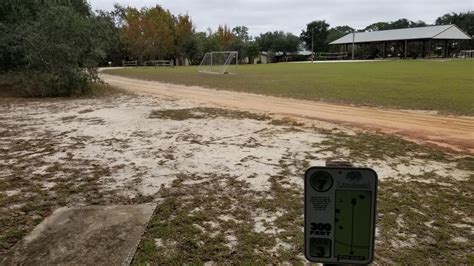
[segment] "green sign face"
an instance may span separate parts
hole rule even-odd
[[[375,226],[377,182],[377,175],[372,169],[357,168],[312,167],[305,173],[305,256],[311,261],[327,263],[335,263],[368,264],[373,257]]]
[[[365,260],[369,257],[370,240],[371,210],[371,191],[336,190],[335,201],[336,205],[335,214],[335,254],[337,258]]]

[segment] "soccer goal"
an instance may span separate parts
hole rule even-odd
[[[347,52],[335,52],[331,53],[327,52],[319,52],[317,53],[316,54],[316,59],[327,60],[343,60],[347,58],[348,54]]]
[[[210,52],[206,53],[200,64],[199,68],[199,72],[203,73],[226,74],[235,74],[237,69],[238,61],[238,51],[219,51],[217,52]]]

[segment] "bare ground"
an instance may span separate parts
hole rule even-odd
[[[291,118],[281,119],[268,114],[207,107],[188,100],[142,94],[138,95],[122,95],[93,99],[16,100],[0,98],[0,256],[7,254],[13,245],[56,208],[63,206],[103,204],[126,204],[157,202],[158,206],[137,252],[133,263],[189,263],[302,262],[303,190],[302,174],[309,165],[324,165],[325,160],[330,158],[349,159],[357,165],[375,168],[381,178],[376,249],[376,263],[473,263],[474,223],[472,219],[474,182],[474,156],[460,152],[451,152],[410,142],[388,135],[357,132],[331,124],[315,122],[315,126],[303,126]]]
[[[310,123],[316,121],[326,121],[379,132],[398,134],[409,139],[474,153],[474,117],[444,116],[424,111],[389,110],[377,108],[346,106],[284,98],[203,88],[201,87],[165,84],[154,81],[148,81],[102,74],[104,80],[114,86],[124,89],[186,99],[201,104],[259,112],[268,112],[274,114],[309,120]]]

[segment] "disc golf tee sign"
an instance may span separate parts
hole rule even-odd
[[[372,261],[374,246],[377,186],[377,173],[371,169],[365,168],[329,167],[312,167],[305,172],[305,255],[308,260],[316,262],[331,263],[367,264]]]

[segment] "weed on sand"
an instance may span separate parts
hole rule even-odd
[[[302,240],[302,234],[301,227],[303,222],[302,211],[301,191],[295,188],[291,189],[283,188],[281,182],[286,179],[280,175],[270,178],[271,188],[269,192],[253,191],[247,182],[239,181],[234,177],[222,175],[210,174],[206,176],[191,176],[179,175],[170,188],[164,188],[160,191],[163,200],[152,219],[134,260],[134,264],[158,263],[171,264],[203,263],[207,262],[222,263],[233,263],[237,262],[245,264],[260,263],[297,262],[301,260]]]
[[[220,117],[224,118],[239,119],[252,119],[260,121],[270,120],[270,117],[266,115],[251,113],[251,112],[232,110],[219,108],[201,107],[195,107],[197,108],[176,109],[172,109],[156,110],[151,112],[149,118],[168,119],[181,121],[189,119],[210,119]]]
[[[474,175],[471,175],[467,181],[454,181],[450,179],[444,179],[440,182],[429,183],[416,181],[401,182],[393,179],[382,182],[379,189],[378,208],[378,223],[379,233],[376,246],[376,259],[382,263],[411,264],[452,264],[459,265],[472,263],[472,255],[474,251],[474,221],[472,220],[473,202]]]

